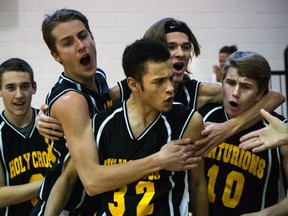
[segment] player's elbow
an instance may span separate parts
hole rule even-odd
[[[83,185],[87,194],[90,196],[94,196],[100,194],[104,192],[105,191],[101,190],[101,188],[97,183],[97,181],[93,181],[89,179],[90,180],[88,180],[84,182],[83,181]]]

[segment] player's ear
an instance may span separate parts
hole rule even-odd
[[[37,83],[34,81],[32,84],[33,93],[31,94],[35,94],[37,90]]]
[[[132,92],[138,91],[139,87],[139,83],[133,78],[132,77],[128,77],[127,79],[127,83]]]
[[[260,101],[264,95],[264,94],[265,93],[263,89],[262,91],[258,92],[256,98],[256,102]]]
[[[51,52],[53,51],[50,52],[52,56],[55,60],[56,61],[60,63],[62,63],[61,57],[55,52]]]

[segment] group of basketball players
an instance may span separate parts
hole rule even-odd
[[[46,16],[42,24],[43,37],[54,59],[63,66],[64,72],[46,97],[47,111],[39,115],[37,127],[42,135],[49,138],[61,133],[61,138],[49,141],[39,135],[34,125],[37,112],[31,108],[31,99],[36,90],[36,84],[26,68],[12,68],[11,77],[5,68],[1,75],[1,96],[3,97],[5,110],[2,114],[1,139],[0,190],[1,210],[8,215],[60,215],[92,215],[96,214],[103,215],[187,215],[189,211],[194,215],[237,215],[254,212],[255,215],[272,211],[274,215],[286,215],[288,210],[285,206],[285,183],[278,188],[278,182],[274,181],[275,176],[279,176],[279,182],[286,181],[287,167],[287,151],[285,146],[257,153],[238,148],[240,136],[266,126],[259,113],[260,107],[272,112],[283,100],[283,96],[276,92],[268,91],[268,84],[270,77],[270,66],[262,56],[253,52],[237,52],[228,58],[225,64],[222,77],[222,84],[200,82],[189,78],[188,66],[193,54],[197,56],[201,53],[198,41],[190,29],[184,22],[171,18],[163,18],[148,29],[143,38],[127,46],[123,54],[122,65],[127,78],[109,90],[104,71],[97,67],[97,54],[94,40],[86,17],[78,11],[67,9],[60,9],[54,13]],[[43,147],[27,150],[23,143],[38,142],[42,139]],[[39,188],[37,206],[32,209],[36,197]],[[5,104],[4,92],[10,93]],[[23,178],[14,182],[15,176]],[[203,121],[211,121],[204,126]],[[41,166],[43,173],[38,175]],[[50,155],[47,163],[46,153]],[[21,77],[14,71],[20,71]],[[252,195],[255,202],[251,203]]]

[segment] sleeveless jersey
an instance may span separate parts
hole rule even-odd
[[[199,89],[201,82],[198,81],[194,79],[190,80],[186,79],[181,83],[179,84],[178,88],[175,92],[174,103],[180,103],[187,107],[191,108],[196,109],[197,103],[197,98],[199,91]],[[130,97],[131,91],[129,87],[128,86],[126,79],[123,80],[117,83],[120,90],[120,101],[124,101]]]
[[[246,151],[238,147],[240,136],[259,129],[265,127],[268,123],[264,121],[260,121],[248,129],[244,130],[228,139],[223,143],[217,146],[205,155],[205,170],[208,188],[209,206],[209,215],[217,216],[240,215],[246,213],[255,212],[268,207],[277,203],[284,198],[286,193],[283,180],[285,181],[280,153],[280,148],[271,149],[258,153],[253,153],[249,150]],[[204,116],[202,120],[220,123],[229,120],[223,106],[208,104],[198,111]],[[288,121],[281,116],[271,113],[275,116],[284,121]]]
[[[74,91],[84,96],[87,100],[90,112],[91,118],[97,113],[102,110],[108,107],[112,106],[112,101],[109,95],[109,89],[108,85],[106,81],[106,77],[105,73],[101,69],[97,68],[96,75],[95,77],[99,93],[95,91],[88,86],[75,81],[65,76],[64,73],[61,74],[58,81],[50,91],[47,96],[46,100],[46,104],[50,107],[59,97],[66,93],[70,91]],[[52,141],[51,145],[55,148],[59,155],[57,163],[52,169],[48,171],[44,182],[41,187],[39,191],[39,196],[43,202],[40,211],[37,215],[41,215],[44,214],[44,207],[54,184],[56,182],[62,171],[63,163],[68,156],[69,158],[68,150],[65,138],[63,138],[58,141]],[[76,206],[80,206],[83,201],[85,194],[81,182],[79,181],[73,192],[73,194],[70,199],[65,209],[71,211],[75,210]],[[50,109],[48,109],[47,114],[50,115]]]
[[[125,163],[126,161],[139,159],[155,153],[159,151],[163,145],[172,140],[181,139],[189,121],[195,112],[195,111],[178,104],[174,104],[171,111],[166,113],[160,113],[139,137],[134,138],[129,123],[126,107],[126,100],[123,103],[96,115],[93,121],[95,129],[96,142],[98,147],[99,153],[100,163],[106,165],[121,163]],[[103,212],[102,215],[127,215],[131,216],[135,215],[166,215],[188,215],[188,203],[189,201],[187,171],[177,172],[173,172],[162,170],[161,171],[153,173],[137,181],[112,191],[107,192],[101,195]]]
[[[44,178],[47,170],[52,167],[51,162],[55,162],[56,158],[53,152],[52,148],[49,144],[48,140],[39,134],[35,126],[35,118],[39,110],[32,108],[33,116],[32,122],[33,126],[28,137],[24,135],[5,118],[3,111],[0,117],[0,163],[3,168],[6,186],[11,186],[23,184],[35,181]],[[12,216],[19,215],[29,215],[32,209],[37,202],[37,197],[35,199],[0,209],[0,215]]]

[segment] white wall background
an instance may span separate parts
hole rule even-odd
[[[63,68],[54,61],[42,38],[41,25],[45,13],[50,13],[59,8],[72,8],[80,11],[87,16],[90,22],[90,26],[96,40],[98,53],[98,66],[106,71],[109,85],[114,85],[116,81],[125,77],[121,67],[121,57],[125,46],[140,38],[149,26],[163,17],[172,17],[182,20],[188,24],[198,39],[202,47],[201,56],[192,60],[191,68],[194,78],[205,82],[212,74],[212,65],[217,63],[218,51],[222,46],[236,44],[240,50],[252,50],[258,52],[267,58],[273,70],[284,70],[284,62],[283,55],[284,49],[288,44],[288,0],[282,0],[173,0],[65,0],[0,0],[0,62],[12,57],[20,57],[29,62],[33,68],[38,86],[37,92],[32,102],[33,106],[38,107],[42,104],[48,91],[56,81]],[[3,109],[2,99],[0,109]]]

